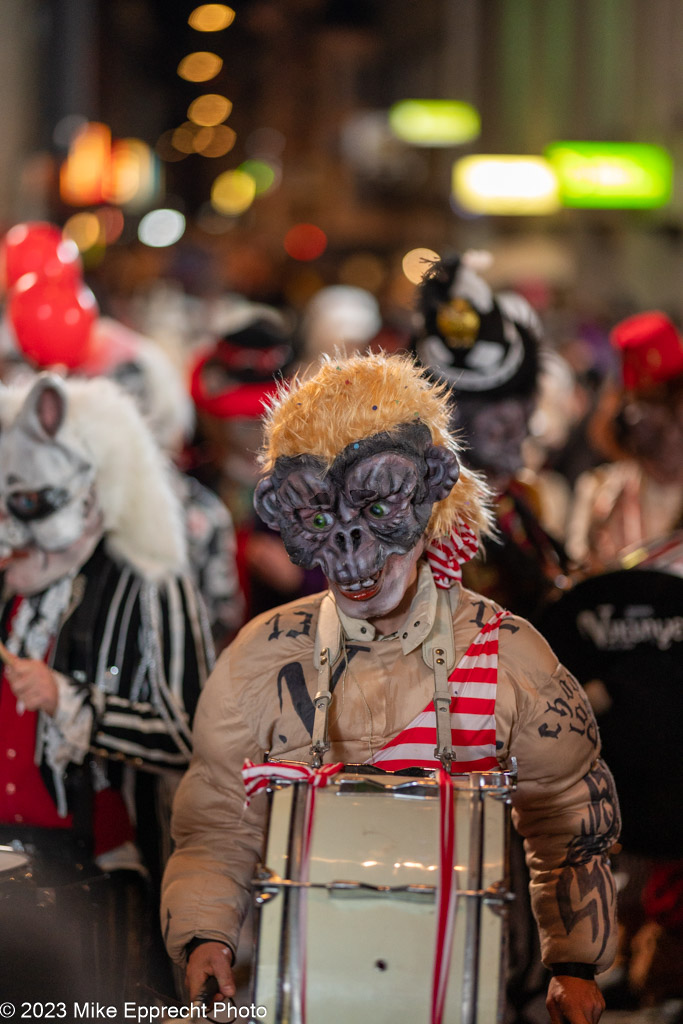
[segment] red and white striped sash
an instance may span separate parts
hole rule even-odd
[[[495,710],[498,664],[499,626],[502,620],[509,612],[501,609],[486,623],[453,670],[449,678],[452,741],[456,757],[452,769],[457,772],[482,771],[497,768]],[[434,768],[440,765],[434,755],[436,744],[436,718],[433,701],[367,762],[389,771],[396,771],[412,767]]]

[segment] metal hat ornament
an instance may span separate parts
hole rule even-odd
[[[417,327],[412,338],[412,349],[433,377],[445,381],[456,394],[482,395],[500,397],[531,394],[535,390],[538,367],[538,346],[542,336],[542,328],[537,314],[522,296],[511,292],[495,294],[471,265],[474,261],[466,255],[451,257],[435,262],[425,274],[418,288],[417,305]]]

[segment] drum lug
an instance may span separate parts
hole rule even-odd
[[[501,881],[492,884],[483,894],[484,898],[484,904],[490,907],[495,916],[506,917],[508,905],[516,899],[515,893],[510,891],[505,887],[505,883]]]
[[[259,891],[254,893],[254,902],[260,906],[265,904],[272,900],[276,896],[278,895],[279,890],[276,888],[264,888]]]
[[[260,866],[257,870],[257,877],[253,878],[251,882],[253,893],[254,902],[258,905],[262,905],[268,902],[278,895],[282,887],[282,879],[276,874],[264,866]]]

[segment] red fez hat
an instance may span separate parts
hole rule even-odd
[[[683,339],[670,319],[659,311],[649,311],[623,320],[614,327],[610,335],[611,344],[621,355],[623,384],[627,390],[646,390],[677,377],[683,372]]]

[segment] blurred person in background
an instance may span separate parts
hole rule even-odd
[[[610,339],[619,356],[621,381],[605,387],[593,421],[593,436],[611,460],[579,477],[568,529],[567,547],[571,555],[588,573],[599,572],[614,564],[622,550],[667,537],[683,524],[683,339],[673,322],[662,312],[652,311],[626,318],[614,327]]]
[[[165,965],[154,956],[160,936],[153,911],[160,874],[169,851],[168,819],[171,795],[191,753],[190,725],[199,692],[213,661],[212,643],[203,625],[199,599],[189,575],[181,509],[169,483],[166,463],[133,401],[109,380],[76,381],[42,373],[26,385],[0,389],[0,552],[2,572],[0,636],[4,666],[0,696],[0,835],[3,844],[28,857],[27,867],[3,893],[2,993],[20,998],[117,998],[162,977]],[[46,905],[41,893],[53,891]]]
[[[679,965],[683,956],[683,826],[674,808],[683,803],[683,763],[678,755],[671,760],[666,752],[679,749],[683,708],[683,636],[680,629],[683,584],[683,339],[671,319],[657,310],[628,317],[615,325],[610,338],[620,362],[620,380],[604,387],[592,426],[595,439],[612,459],[578,478],[568,541],[586,577],[545,613],[539,628],[584,686],[593,706],[620,792],[624,816],[622,850],[616,858],[620,936],[617,966],[604,980],[607,1005],[618,1009],[658,1006],[683,996]]]
[[[517,474],[538,496],[538,509],[541,525],[553,537],[562,543],[566,536],[567,521],[572,498],[571,486],[565,475],[554,468],[554,458],[565,450],[574,427],[578,423],[581,413],[581,393],[574,371],[567,361],[555,351],[543,348],[539,354],[539,369],[537,381],[537,400],[528,425],[528,435],[523,444],[524,467]]]
[[[413,341],[414,352],[433,378],[447,382],[455,399],[453,428],[464,442],[467,465],[483,474],[494,495],[498,536],[486,542],[483,553],[467,565],[465,581],[470,587],[534,622],[546,602],[567,586],[568,563],[561,543],[542,526],[541,495],[519,475],[524,468],[524,445],[530,434],[529,424],[537,399],[542,328],[536,313],[524,297],[507,291],[495,294],[471,265],[477,257],[467,254],[438,261],[426,273],[418,290],[418,325]]]
[[[237,561],[241,584],[247,603],[247,617],[303,594],[315,592],[321,586],[317,574],[310,574],[290,562],[278,533],[267,528],[256,516],[253,509],[253,495],[259,476],[258,453],[262,443],[262,416],[266,403],[277,394],[278,382],[287,378],[294,361],[294,344],[291,330],[284,316],[272,307],[236,300],[223,314],[221,334],[209,348],[197,353],[191,373],[191,393],[197,412],[198,429],[190,455],[196,459],[190,471],[218,493],[231,511],[237,532]]]

